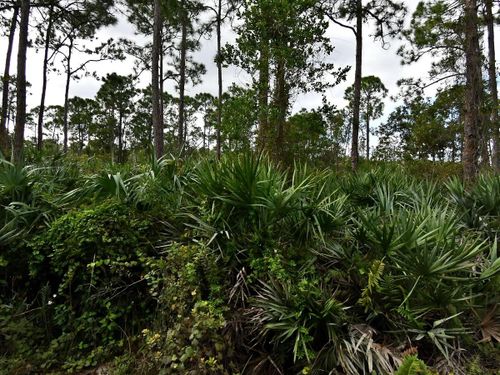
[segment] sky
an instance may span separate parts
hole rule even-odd
[[[386,99],[384,115],[380,119],[373,122],[374,127],[384,121],[397,104],[391,101],[390,96],[398,94],[397,81],[402,78],[426,78],[430,62],[429,57],[409,66],[401,66],[401,58],[395,53],[403,41],[391,40],[389,48],[383,49],[380,42],[375,42],[370,36],[374,29],[367,25],[364,30],[363,67],[363,76],[374,75],[379,77],[390,92]],[[343,98],[345,89],[354,82],[355,42],[353,33],[349,30],[332,24],[327,34],[335,48],[333,54],[327,59],[338,67],[352,66],[346,80],[340,84],[327,90],[326,96],[329,101],[341,108],[346,104]],[[205,64],[207,71],[202,84],[187,88],[187,95],[193,95],[199,92],[208,92],[216,96],[217,90],[217,72],[214,58],[216,51],[215,38],[210,40],[202,39],[202,48],[194,54],[194,60]],[[28,51],[27,78],[31,85],[27,101],[29,109],[38,105],[41,89],[43,53],[32,48]],[[105,40],[109,38],[128,38],[143,42],[144,38],[136,35],[134,26],[128,23],[124,16],[120,16],[116,25],[99,30],[96,36]],[[132,73],[133,60],[129,58],[124,61],[105,61],[90,65],[89,70],[96,70],[98,76],[103,77],[108,73],[114,72],[126,75]],[[65,76],[51,73],[49,77],[46,105],[64,104]],[[92,77],[85,77],[80,80],[71,82],[70,97],[75,96],[93,98],[102,83]],[[321,105],[321,95],[311,93],[294,97],[292,113],[303,108],[310,109]],[[245,72],[236,67],[229,67],[224,70],[224,86],[228,88],[232,83],[241,84],[249,83],[249,79]],[[223,31],[223,43],[234,42],[235,35],[227,26]],[[0,64],[2,68],[6,49],[7,38],[0,38]],[[414,0],[405,0],[409,12],[406,22],[409,22],[410,15],[418,2]],[[149,73],[141,75],[140,85],[145,87],[150,81]],[[11,71],[15,75],[16,53],[14,50]],[[173,92],[174,87],[166,85],[166,92]],[[496,51],[500,50],[498,39]],[[79,62],[77,56],[75,63]]]

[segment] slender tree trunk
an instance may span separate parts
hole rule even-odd
[[[160,119],[163,129],[164,121],[164,112],[165,108],[164,93],[164,81],[165,83],[164,76],[164,51],[163,46],[164,42],[163,35],[163,27],[160,35],[161,39],[161,45],[162,47],[160,51],[159,62],[159,69],[160,91],[160,115],[161,119]]]
[[[114,149],[115,149],[114,145],[115,135],[114,122],[115,118],[114,115],[114,111],[115,110],[111,109],[109,111],[109,115],[108,120],[111,128],[110,129],[110,134],[109,143],[111,160],[111,164],[114,164],[115,160],[115,153]]]
[[[163,123],[161,117],[160,79],[159,78],[159,63],[161,44],[162,13],[160,0],[154,0],[154,14],[152,64],[152,112],[155,146],[155,153],[157,158],[161,158],[164,152],[163,129]]]
[[[451,157],[451,161],[454,162],[455,162],[456,156],[456,140],[454,139],[452,143]]]
[[[465,109],[464,136],[464,153],[463,157],[464,169],[464,177],[466,181],[472,181],[476,178],[478,171],[478,156],[479,152],[478,145],[478,140],[480,125],[480,96],[482,87],[480,50],[479,45],[477,7],[476,0],[465,0],[465,28],[466,50],[466,82]]]
[[[206,136],[207,124],[207,120],[205,116],[204,120],[203,129],[203,134],[202,138],[203,142],[203,151],[207,150],[206,149]]]
[[[152,115],[149,121],[148,120],[149,125],[148,138],[148,145],[150,145],[152,144],[154,140],[153,135],[153,128],[154,128],[153,124]]]
[[[459,119],[458,142],[457,153],[458,161],[459,163],[463,163],[464,140],[464,135],[463,133],[465,120],[465,115],[464,110],[460,110],[459,113]]]
[[[47,86],[48,65],[49,53],[49,49],[51,36],[53,21],[53,6],[51,6],[49,10],[49,18],[45,38],[45,44],[42,81],[42,89],[39,110],[38,116],[37,133],[37,148],[40,152],[42,150],[43,142],[43,122],[45,107],[45,102]]]
[[[118,160],[119,164],[124,162],[123,151],[123,115],[121,111],[119,113],[118,136]]]
[[[285,135],[285,128],[286,116],[288,108],[288,90],[287,90],[285,66],[283,59],[282,58],[277,61],[276,75],[275,79],[276,83],[275,101],[274,106],[277,110],[275,126],[277,130],[276,141],[276,150],[278,159],[282,159],[285,155],[285,147],[284,143]]]
[[[462,163],[464,162],[464,137],[462,136],[459,142],[460,146],[459,162]]]
[[[367,160],[370,160],[370,119],[368,114],[366,117],[366,156]]]
[[[186,74],[186,67],[187,45],[187,15],[185,14],[186,10],[184,8],[184,1],[181,2],[182,12],[181,38],[180,55],[179,80],[179,105],[178,109],[179,113],[178,120],[178,136],[179,146],[182,148],[186,141],[187,135],[184,130],[185,124],[185,96]]]
[[[362,37],[363,27],[363,13],[362,2],[361,0],[357,0],[356,5],[356,50],[355,73],[354,89],[353,108],[352,133],[351,158],[351,165],[353,170],[356,171],[358,167],[359,159],[359,138],[360,116],[361,87],[362,71],[362,57],[363,41]]]
[[[30,0],[20,0],[20,27],[17,62],[17,105],[15,129],[14,140],[14,148],[13,159],[15,164],[21,164],[23,157],[24,135],[26,120],[26,64],[28,44],[28,31],[30,11]]]
[[[208,129],[207,142],[207,151],[210,151],[210,140],[212,135],[211,131],[211,127],[209,125]]]
[[[79,155],[81,155],[84,146],[85,136],[84,132],[83,127],[80,127],[79,136],[80,140],[79,151]]]
[[[269,45],[267,40],[261,41],[261,47],[259,61],[259,83],[258,92],[259,124],[257,142],[257,147],[259,151],[264,151],[267,147],[267,139],[269,135],[269,114],[268,110],[269,86],[270,75],[269,70]]]
[[[492,126],[493,149],[492,152],[492,163],[494,170],[498,173],[500,173],[500,126],[498,112],[498,97],[497,76],[496,67],[495,46],[494,23],[494,19],[492,11],[492,0],[485,0],[486,8],[486,18],[488,33],[488,64],[489,86],[491,105],[491,114],[490,118]]]
[[[69,108],[69,91],[72,73],[71,68],[71,63],[74,41],[72,37],[70,37],[70,43],[68,47],[67,67],[66,76],[65,96],[64,103],[63,129],[63,151],[65,154],[68,150],[68,130]]]
[[[5,158],[9,152],[9,146],[7,126],[7,122],[9,102],[10,67],[13,46],[17,23],[17,20],[19,12],[19,8],[17,5],[14,9],[9,32],[8,44],[3,79],[2,100],[2,104],[0,124],[0,150]]]
[[[187,142],[188,134],[187,123],[188,122],[184,121],[184,144],[188,143]]]
[[[8,131],[10,127],[12,117],[13,109],[13,98],[9,98],[8,106],[7,110],[6,125],[7,134],[8,136]],[[7,140],[7,147],[10,151],[11,146],[11,142],[8,138]]]
[[[216,26],[217,30],[217,58],[218,80],[218,94],[217,113],[216,148],[217,158],[220,159],[221,155],[221,135],[222,113],[222,109],[223,101],[222,103],[223,86],[222,56],[221,49],[222,48],[221,41],[221,24],[222,0],[218,0],[218,5]]]

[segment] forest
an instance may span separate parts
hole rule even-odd
[[[495,33],[500,31],[500,0],[0,0],[0,60],[3,64],[0,123],[0,374],[89,374],[352,375],[500,375],[500,132]]]

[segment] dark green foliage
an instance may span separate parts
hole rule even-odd
[[[15,165],[5,160],[1,160],[0,184],[1,188],[0,194],[4,202],[24,202],[30,198],[32,193],[31,184],[32,184],[29,179],[29,168],[23,168]]]
[[[293,362],[304,359],[308,364],[312,361],[318,351],[328,344],[333,344],[338,341],[347,322],[346,308],[335,297],[335,291],[329,290],[324,286],[320,285],[318,280],[309,281],[306,277],[296,284],[291,284],[289,280],[282,282],[272,281],[269,285],[263,283],[255,300],[255,315],[251,318],[261,332],[261,340],[268,337],[269,342],[275,345],[275,352],[280,354],[285,358],[293,357]]]
[[[222,163],[217,164],[209,162],[204,163],[196,170],[193,196],[198,198],[197,203],[201,210],[199,217],[194,217],[199,233],[221,248],[224,259],[230,262],[236,261],[245,265],[247,257],[259,257],[267,250],[279,253],[289,251],[288,256],[297,255],[303,246],[324,241],[324,236],[341,227],[345,219],[345,195],[335,190],[330,190],[332,184],[327,173],[311,173],[304,167],[297,167],[291,175],[275,169],[264,159],[248,155],[234,157],[229,157]],[[290,246],[294,241],[296,246]]]
[[[454,162],[461,156],[463,139],[462,120],[464,113],[463,103],[464,91],[464,85],[457,84],[449,88],[439,90],[435,97],[431,98],[427,97],[413,85],[404,86],[403,104],[397,107],[389,116],[386,122],[379,127],[378,132],[380,141],[375,152],[376,158],[384,160],[405,160],[420,159],[419,163],[424,165],[428,158],[442,161],[446,160]],[[430,166],[437,167],[433,162]]]
[[[447,183],[447,187],[450,193],[450,199],[459,209],[461,220],[468,228],[475,229],[494,238],[498,235],[500,224],[499,220],[500,214],[500,176],[496,175],[484,175],[479,177],[477,183],[470,189],[465,188],[457,178],[453,179]]]
[[[289,170],[279,168],[263,157],[249,155],[225,155],[221,161],[206,160],[153,159],[148,164],[103,167],[97,159],[86,163],[51,161],[37,167],[20,168],[6,164],[0,182],[3,218],[0,287],[0,363],[11,372],[77,370],[105,364],[111,373],[180,374],[286,373],[385,374],[401,371],[424,371],[423,363],[443,371],[462,373],[468,367],[467,359],[475,355],[474,371],[497,368],[499,266],[497,246],[499,192],[497,176],[483,176],[475,185],[465,186],[457,180],[420,180],[408,175],[403,167],[386,166],[343,176],[298,165]],[[423,362],[404,355],[408,347]]]
[[[148,292],[147,281],[144,277],[148,270],[148,259],[155,254],[155,232],[151,219],[122,205],[114,203],[105,203],[94,208],[69,213],[54,221],[44,233],[34,238],[28,246],[31,251],[29,283],[47,282],[50,304],[48,311],[50,323],[46,339],[50,341],[50,349],[55,355],[45,365],[62,365],[82,367],[98,363],[105,354],[130,346],[128,335],[138,334],[148,314],[152,314],[155,304]]]
[[[142,331],[143,340],[138,360],[133,366],[138,373],[148,373],[155,374],[159,371],[166,374],[226,374],[223,369],[232,367],[231,362],[233,350],[226,326],[225,314],[228,310],[223,301],[225,283],[222,272],[217,266],[215,256],[207,248],[197,245],[183,245],[175,243],[166,247],[161,260],[151,262],[152,270],[147,276],[151,294],[158,301],[157,318],[154,324]]]

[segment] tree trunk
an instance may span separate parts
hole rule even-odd
[[[161,47],[159,59],[159,69],[160,91],[160,119],[163,129],[164,121],[164,112],[165,108],[164,93],[164,81],[165,83],[164,76],[164,48],[163,50],[164,42],[163,35],[163,31],[162,29],[160,34],[161,42]]]
[[[179,103],[178,112],[179,110],[178,119],[178,137],[179,145],[181,149],[186,141],[187,135],[184,130],[185,124],[185,96],[186,74],[186,66],[187,44],[187,15],[185,14],[186,10],[184,8],[184,1],[181,2],[182,12],[181,38],[180,53],[179,82]]]
[[[19,12],[19,8],[17,5],[14,9],[10,27],[8,43],[3,80],[2,103],[0,126],[0,150],[5,157],[9,154],[9,146],[7,126],[7,122],[9,102],[10,67],[12,51],[17,24],[17,20]]]
[[[188,122],[184,121],[184,144],[186,144],[188,135],[187,123]]]
[[[203,151],[207,150],[206,149],[206,138],[207,124],[207,120],[205,115],[204,119],[203,130],[203,134],[202,138],[203,142]]]
[[[43,142],[43,122],[45,106],[45,102],[47,85],[49,50],[51,34],[53,22],[53,6],[51,6],[49,10],[49,18],[45,38],[45,46],[43,67],[42,90],[39,111],[38,115],[37,134],[37,148],[40,152],[42,150]]]
[[[114,145],[115,135],[114,122],[115,118],[114,116],[115,114],[113,109],[110,109],[109,114],[108,120],[110,124],[111,127],[109,143],[110,150],[111,164],[113,165],[115,161],[115,154],[114,149],[115,149]]]
[[[500,127],[498,113],[498,94],[495,51],[494,20],[492,9],[492,0],[485,0],[486,8],[486,18],[488,33],[488,64],[489,86],[491,105],[491,112],[490,119],[492,126],[493,149],[492,154],[492,166],[497,173],[500,173]]]
[[[148,122],[149,122],[148,140],[148,144],[150,145],[153,144],[154,138],[153,134],[153,130],[154,126],[153,127],[153,122],[152,115],[151,117]]]
[[[285,135],[284,136],[285,128],[286,116],[288,108],[288,93],[286,79],[285,65],[283,59],[279,58],[277,62],[276,75],[275,79],[276,83],[275,94],[275,101],[274,106],[277,111],[275,125],[277,130],[276,141],[276,151],[278,159],[282,159],[285,155],[285,147],[284,143]]]
[[[119,164],[124,162],[123,151],[123,114],[121,110],[119,113],[118,133],[118,160]]]
[[[218,0],[218,5],[216,26],[217,30],[217,58],[218,80],[218,92],[217,115],[216,146],[217,159],[220,159],[221,155],[221,135],[222,113],[222,102],[223,86],[222,58],[221,47],[222,49],[221,40],[221,24],[222,0]]]
[[[83,151],[85,138],[85,136],[83,126],[81,125],[79,129],[79,154],[80,156]]]
[[[269,69],[269,45],[267,39],[261,42],[259,62],[259,84],[258,91],[259,124],[257,142],[257,147],[259,151],[264,151],[267,147],[267,138],[269,135],[269,117],[268,113],[269,83],[270,78]]]
[[[208,129],[207,142],[207,151],[210,151],[210,140],[212,135],[211,131],[211,127],[209,125]]]
[[[70,37],[70,43],[68,47],[67,69],[66,74],[66,81],[65,94],[64,105],[63,128],[63,151],[65,154],[68,150],[68,129],[69,107],[69,91],[72,72],[71,71],[71,62],[73,49],[73,45],[74,41],[72,37]]]
[[[20,0],[20,27],[17,62],[17,105],[15,129],[14,140],[14,148],[13,159],[15,164],[21,164],[23,157],[24,134],[26,119],[26,64],[28,44],[28,31],[30,11],[30,0]]]
[[[369,160],[370,160],[370,120],[369,115],[367,115],[366,118],[366,159]]]
[[[462,136],[459,141],[460,148],[459,161],[461,163],[463,163],[464,159],[464,137]]]
[[[154,14],[153,39],[152,62],[152,112],[155,146],[155,154],[158,159],[162,157],[164,152],[163,129],[163,123],[161,117],[160,90],[159,69],[159,63],[161,44],[162,13],[160,0],[154,0]]]
[[[465,107],[464,136],[464,153],[463,157],[464,171],[464,177],[466,181],[472,181],[476,178],[478,171],[478,156],[479,152],[478,145],[478,140],[480,125],[480,96],[482,87],[480,50],[479,45],[477,7],[476,0],[465,0],[465,22],[466,56],[466,84]]]
[[[456,157],[456,139],[453,139],[452,143],[451,158],[451,162],[453,162],[454,164]]]
[[[363,17],[362,0],[357,0],[356,5],[356,50],[355,73],[354,89],[353,108],[352,131],[351,160],[351,164],[353,171],[357,171],[359,160],[359,138],[360,116],[361,87],[362,71],[362,57],[363,39],[362,40]]]

